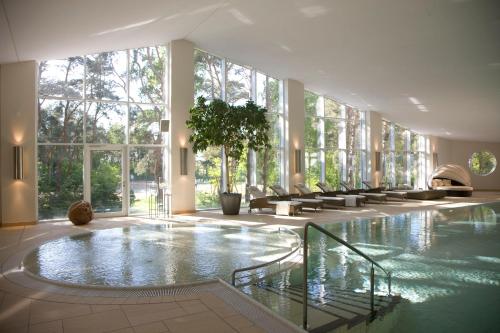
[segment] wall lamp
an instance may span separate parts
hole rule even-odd
[[[295,173],[301,173],[302,171],[302,162],[301,164],[302,157],[302,153],[300,149],[295,149],[295,154],[294,159],[295,163]]]
[[[381,169],[381,153],[380,151],[376,151],[375,154],[375,171],[380,171]]]
[[[23,150],[22,146],[14,146],[13,149],[14,172],[13,176],[15,180],[22,180],[23,178]]]
[[[188,175],[187,164],[188,148],[182,147],[180,149],[180,174],[183,175]]]

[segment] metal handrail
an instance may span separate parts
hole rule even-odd
[[[298,244],[295,249],[288,253],[283,256],[280,257],[269,262],[264,263],[256,265],[249,266],[233,270],[231,276],[231,283],[234,287],[235,286],[236,276],[237,273],[256,269],[268,266],[281,261],[285,259],[293,254],[299,250],[302,246],[302,242],[300,237],[296,232],[286,228],[278,227],[278,233],[282,230],[286,231],[293,234],[297,238],[298,242]]]
[[[308,269],[307,271],[308,263],[308,233],[309,227],[313,227],[322,233],[347,247],[371,263],[370,280],[370,302],[372,317],[375,313],[374,306],[374,283],[375,279],[374,266],[376,266],[382,270],[386,275],[388,279],[388,294],[391,295],[391,272],[386,270],[379,264],[361,251],[359,250],[342,239],[336,236],[327,230],[312,222],[307,222],[304,227],[303,254],[303,278],[304,282],[303,289],[303,328],[307,330],[307,319],[308,297]]]

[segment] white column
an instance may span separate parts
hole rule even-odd
[[[189,117],[189,109],[194,105],[194,63],[193,58],[194,50],[194,46],[191,42],[184,40],[174,40],[170,44],[169,89],[170,87],[169,102],[170,118],[171,122],[170,135],[170,159],[171,163],[170,174],[170,180],[172,195],[171,200],[173,213],[186,213],[195,211],[195,156],[188,141],[190,132],[186,126],[186,122]],[[187,175],[180,175],[180,148],[188,147],[187,166],[188,164]]]
[[[1,193],[1,221],[3,225],[28,224],[37,222],[36,144],[37,123],[36,119],[37,101],[37,65],[35,61],[29,61],[10,64],[1,65],[0,74],[0,117],[1,137],[0,141],[1,171],[0,175]],[[22,180],[13,180],[13,148],[16,144],[23,147],[23,172],[24,176]]]
[[[304,87],[303,83],[292,79],[284,80],[284,96],[285,118],[285,156],[289,157],[285,159],[285,169],[289,177],[285,177],[285,188],[288,188],[290,193],[296,192],[294,186],[295,184],[304,182],[304,169],[305,165],[304,155],[305,151],[304,144],[305,120]],[[300,149],[302,153],[301,160],[301,172],[296,172],[295,163],[295,150]]]
[[[367,113],[367,123],[369,126],[369,141],[368,145],[370,150],[369,155],[370,162],[371,166],[369,166],[368,170],[371,170],[371,176],[368,177],[373,185],[374,186],[379,186],[382,176],[383,171],[382,168],[382,116],[377,112],[371,111]],[[380,152],[380,169],[378,172],[376,169],[376,152]]]

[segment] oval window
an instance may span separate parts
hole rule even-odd
[[[469,168],[474,174],[482,176],[486,176],[492,173],[496,169],[497,163],[495,156],[491,152],[487,151],[482,151],[473,153],[469,160]]]

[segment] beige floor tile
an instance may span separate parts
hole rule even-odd
[[[130,326],[129,322],[124,314],[121,310],[112,310],[108,311],[65,319],[63,321],[64,333],[98,333],[111,331],[126,328]]]
[[[176,295],[174,296],[176,301],[183,301],[194,300],[199,299],[199,296],[196,294],[182,294],[180,295]]]
[[[176,317],[182,316],[188,313],[176,303],[160,303],[158,304],[125,305],[121,306],[132,326],[135,326],[147,323],[150,323]]]
[[[56,320],[89,314],[91,313],[91,309],[89,305],[81,304],[74,304],[53,302],[37,301],[33,301],[31,306],[30,321],[31,324]]]
[[[259,327],[255,326],[251,326],[249,327],[245,327],[238,329],[238,332],[241,333],[266,333],[266,331]]]
[[[161,322],[153,322],[155,323],[151,323],[137,326],[133,327],[135,333],[159,333],[168,332],[168,330],[166,326]]]
[[[218,315],[223,318],[239,314],[234,308],[229,306],[225,304],[221,306],[211,307],[209,308],[213,311]]]
[[[91,305],[92,312],[96,313],[101,312],[112,310],[120,309],[120,306],[111,304],[112,305],[101,305],[97,304],[95,305]]]
[[[161,302],[165,303],[166,302],[174,302],[175,300],[175,296],[162,296],[161,298]]]
[[[20,297],[7,293],[6,293],[0,306],[0,328],[7,330],[8,328],[20,326],[22,325],[26,331],[29,321],[29,315],[31,300]]]
[[[224,321],[231,325],[232,327],[236,329],[240,329],[245,327],[249,327],[254,325],[253,322],[252,322],[245,317],[241,315],[237,314],[239,315],[235,315],[224,318]]]
[[[18,323],[14,325],[8,325],[4,326],[3,324],[0,324],[0,333],[27,333],[28,331],[28,326],[27,322],[25,323],[18,324],[20,323]]]
[[[211,308],[216,307],[220,307],[228,305],[223,301],[223,300],[212,294],[206,294],[208,295],[203,295],[200,299],[204,304]]]
[[[237,332],[212,312],[206,312],[190,315],[163,321],[165,324],[172,333],[192,333],[207,332],[228,333]]]
[[[185,301],[177,302],[188,314],[192,314],[196,313],[209,311],[209,310],[201,301],[197,300],[194,300],[190,301]]]
[[[57,321],[53,321],[36,324],[29,327],[29,333],[63,333],[63,331],[62,320],[55,320]]]
[[[134,330],[131,328],[123,328],[125,329],[120,329],[111,331],[108,333],[134,333]]]

